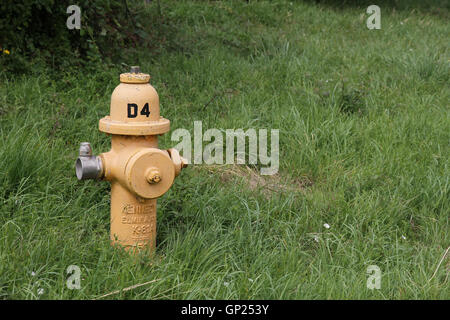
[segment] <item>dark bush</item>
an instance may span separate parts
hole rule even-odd
[[[0,56],[0,65],[4,69],[11,71],[23,71],[29,67],[30,61],[43,60],[45,64],[58,68],[66,68],[76,65],[83,65],[101,60],[118,61],[123,54],[123,48],[143,47],[149,47],[155,39],[155,34],[150,38],[143,25],[143,20],[148,26],[157,24],[162,21],[155,9],[155,19],[149,19],[149,10],[145,10],[146,1],[107,0],[2,0],[0,4],[0,46],[3,52]],[[79,6],[81,10],[81,29],[69,30],[66,25],[66,21],[71,14],[66,12],[68,7],[73,4]],[[160,28],[151,28],[156,31]]]

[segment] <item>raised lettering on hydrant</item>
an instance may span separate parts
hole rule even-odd
[[[88,179],[102,179],[111,182],[111,205],[110,236],[113,244],[119,244],[128,248],[133,247],[149,247],[154,250],[156,243],[156,218],[157,198],[163,195],[172,185],[175,177],[180,173],[181,169],[187,166],[187,161],[181,157],[176,149],[158,150],[158,135],[164,134],[170,130],[170,121],[160,116],[159,99],[157,92],[149,83],[150,78],[148,74],[140,73],[139,67],[132,67],[130,73],[120,74],[120,84],[116,87],[111,96],[110,115],[101,119],[99,123],[99,130],[111,135],[111,151],[93,157],[91,147],[88,142],[81,143],[79,154],[76,164],[76,175],[79,180]]]

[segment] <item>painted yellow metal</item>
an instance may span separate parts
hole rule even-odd
[[[116,87],[111,96],[110,115],[101,119],[99,123],[99,129],[104,132],[113,134],[128,135],[154,135],[166,133],[170,130],[170,121],[160,116],[159,101],[159,97],[155,89],[149,84],[150,77],[148,74],[140,73],[125,73],[120,75],[120,79],[121,83]]]
[[[120,75],[120,82],[111,95],[110,115],[103,118],[99,121],[99,130],[112,135],[110,151],[99,155],[102,163],[102,179],[110,181],[111,185],[111,243],[121,245],[127,248],[138,247],[148,247],[154,250],[156,243],[156,220],[157,198],[163,195],[171,187],[176,176],[180,173],[181,169],[187,166],[187,161],[181,157],[176,149],[162,150],[158,149],[158,140],[157,136],[170,130],[170,121],[160,116],[159,99],[157,92],[149,83],[150,75],[142,73],[131,72]]]
[[[171,148],[167,150],[174,164],[175,168],[175,176],[178,176],[183,168],[186,168],[188,164],[186,159],[180,156],[178,150],[174,149],[175,148]]]
[[[150,75],[148,74],[138,72],[140,73],[129,72],[131,73],[124,73],[120,75],[120,82],[122,83],[126,83],[130,84],[135,83],[149,83],[150,77]]]

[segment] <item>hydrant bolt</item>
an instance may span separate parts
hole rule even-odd
[[[150,168],[147,172],[146,177],[147,181],[151,184],[157,183],[161,181],[161,177],[159,172],[157,168]]]
[[[80,144],[79,155],[80,156],[91,156],[92,154],[92,150],[91,146],[89,142],[83,142]]]
[[[140,67],[138,66],[131,66],[130,71],[130,73],[134,73],[136,74],[140,73]]]

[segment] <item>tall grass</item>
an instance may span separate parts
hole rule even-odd
[[[280,129],[280,174],[263,179],[276,188],[254,187],[242,172],[226,166],[213,170],[203,165],[191,166],[178,177],[173,187],[158,202],[157,251],[134,256],[109,246],[109,187],[106,182],[76,181],[74,167],[79,141],[90,141],[96,153],[108,151],[110,138],[98,131],[98,119],[109,113],[109,97],[118,80],[119,67],[101,68],[94,74],[33,74],[21,77],[0,73],[0,297],[6,299],[73,299],[91,298],[155,279],[151,284],[106,297],[126,299],[448,299],[448,257],[436,268],[449,244],[449,80],[448,23],[437,16],[419,11],[382,9],[382,30],[368,30],[365,26],[365,10],[354,6],[339,7],[291,1],[227,2],[162,1],[161,13],[177,23],[177,34],[165,54],[155,56],[143,51],[140,61],[129,62],[150,73],[161,100],[161,114],[172,121],[172,130],[183,127],[192,131],[194,120],[202,120],[204,128],[257,128]],[[381,290],[367,290],[367,266],[376,264],[382,271]],[[66,285],[68,265],[78,265],[81,270],[81,290],[69,290]],[[171,148],[170,133],[161,138],[161,148]],[[152,3],[147,10],[157,10]]]

